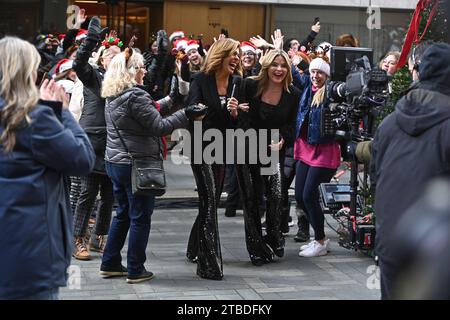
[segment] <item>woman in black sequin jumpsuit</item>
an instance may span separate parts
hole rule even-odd
[[[237,115],[239,126],[244,129],[268,129],[267,138],[263,138],[258,132],[258,148],[267,146],[267,150],[261,150],[268,153],[280,150],[278,163],[272,164],[270,174],[262,174],[263,164],[258,160],[257,164],[246,163],[237,165],[237,175],[242,194],[244,213],[247,249],[253,264],[259,266],[272,261],[274,256],[282,257],[284,253],[284,238],[280,229],[281,203],[282,199],[281,190],[281,182],[282,176],[280,170],[284,165],[284,153],[283,144],[294,139],[295,131],[297,108],[300,95],[299,91],[291,85],[292,80],[290,60],[287,54],[280,50],[271,50],[261,62],[262,67],[260,73],[255,77],[246,78],[242,82],[238,99],[231,98],[231,103],[237,111],[232,111],[232,117]],[[265,186],[267,202],[266,211],[267,235],[263,237],[261,227],[261,216],[259,212],[258,200],[261,196],[263,181]],[[274,143],[271,139],[270,131],[278,128],[281,138],[280,143]],[[238,107],[238,103],[248,103],[248,110]],[[259,143],[259,139],[268,139],[263,144]],[[246,153],[249,149],[247,144]]]
[[[196,182],[199,198],[199,212],[191,231],[188,244],[187,253],[188,259],[197,263],[197,274],[203,278],[221,280],[223,276],[223,268],[217,220],[217,211],[222,190],[225,168],[224,161],[207,161],[203,158],[195,160],[195,154],[191,159],[191,165]],[[225,129],[233,127],[233,120],[227,109],[227,100],[231,95],[233,79],[236,75],[241,75],[240,55],[240,43],[232,39],[228,38],[215,42],[210,48],[201,72],[194,75],[190,86],[188,105],[201,103],[208,106],[208,111],[202,122],[202,133],[209,129],[218,129],[225,138]],[[193,128],[191,128],[192,152],[194,152],[196,144],[201,143],[202,152],[210,142],[194,141]],[[224,152],[227,140],[224,138]]]

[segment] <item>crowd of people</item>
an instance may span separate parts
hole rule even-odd
[[[217,154],[227,153],[227,129],[256,130],[258,143],[257,152],[278,153],[277,162],[269,167],[262,161],[227,164],[219,161],[190,161],[199,197],[198,213],[187,241],[186,259],[197,264],[197,275],[206,279],[221,280],[224,275],[217,214],[225,178],[228,192],[225,216],[232,218],[240,207],[244,211],[245,240],[250,262],[257,267],[284,257],[285,233],[289,232],[290,213],[289,188],[294,180],[298,231],[293,240],[306,243],[299,248],[299,257],[326,256],[330,250],[330,241],[325,234],[324,215],[319,200],[319,184],[330,182],[341,162],[341,146],[337,141],[321,134],[322,112],[331,104],[326,85],[330,77],[330,43],[313,44],[320,29],[320,21],[314,24],[305,39],[285,39],[280,29],[274,32],[271,43],[259,36],[240,42],[231,38],[225,30],[211,45],[204,45],[201,39],[188,39],[181,30],[168,34],[162,29],[144,53],[134,46],[133,39],[125,45],[114,31],[102,27],[98,17],[86,18],[85,10],[80,10],[75,28],[58,37],[51,35],[38,37],[36,46],[14,37],[0,39],[0,246],[8,258],[0,267],[0,299],[57,299],[58,288],[65,285],[66,271],[72,256],[79,260],[91,260],[90,250],[102,253],[100,273],[103,277],[126,277],[127,283],[137,283],[151,279],[155,275],[144,267],[153,211],[155,207],[155,196],[132,193],[132,159],[142,157],[165,160],[168,148],[165,136],[182,127],[194,134],[196,124],[201,123],[202,133],[214,128],[223,134],[224,142]],[[372,182],[376,190],[375,207],[377,218],[377,253],[380,258],[383,298],[395,298],[395,275],[398,271],[394,251],[390,250],[391,231],[427,180],[448,171],[450,151],[446,138],[449,122],[448,102],[450,78],[449,45],[426,43],[416,48],[408,62],[415,82],[399,103],[395,112],[382,123],[373,141]],[[379,67],[392,77],[396,73],[400,52],[389,52],[379,61]],[[344,34],[337,39],[335,45],[357,47],[360,41],[352,35]],[[210,150],[214,141],[192,141],[192,149]],[[412,164],[423,156],[429,160],[425,166],[406,168],[405,163]],[[275,141],[262,133],[278,131],[280,139]],[[95,211],[95,224],[89,237],[87,226]],[[251,153],[252,147],[247,141],[238,152]],[[122,261],[122,251],[127,237],[126,267]],[[401,197],[394,192],[409,188]],[[114,202],[118,206],[112,219]],[[310,225],[315,237],[310,240]]]

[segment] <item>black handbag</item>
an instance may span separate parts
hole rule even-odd
[[[132,190],[133,195],[142,196],[162,196],[166,191],[166,179],[163,164],[163,160],[155,160],[154,158],[146,157],[141,157],[135,158],[129,151],[123,139],[110,114],[111,121],[127,153],[131,160],[132,164],[131,178]]]

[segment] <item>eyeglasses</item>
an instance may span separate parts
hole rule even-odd
[[[243,56],[255,56],[255,53],[251,51],[245,51],[247,52],[243,52]]]

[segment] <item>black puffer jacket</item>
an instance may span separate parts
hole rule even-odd
[[[88,136],[96,154],[96,162],[94,168],[94,172],[99,173],[105,173],[104,161],[104,157],[106,145],[106,125],[104,115],[105,100],[101,96],[101,87],[105,71],[102,67],[96,68],[90,65],[88,61],[97,44],[98,39],[89,34],[78,50],[76,58],[73,64],[73,68],[76,72],[78,77],[83,84],[83,90],[84,104],[79,123]]]
[[[162,117],[150,95],[145,91],[138,87],[133,87],[124,91],[116,97],[106,99],[105,115],[107,128],[106,160],[113,163],[128,164],[132,163],[113,125],[113,120],[120,133],[128,149],[133,156],[137,158],[142,157],[150,157],[156,159],[162,159],[163,148],[161,137],[169,134],[176,129],[187,127],[189,122],[184,110],[178,111],[166,118]]]

